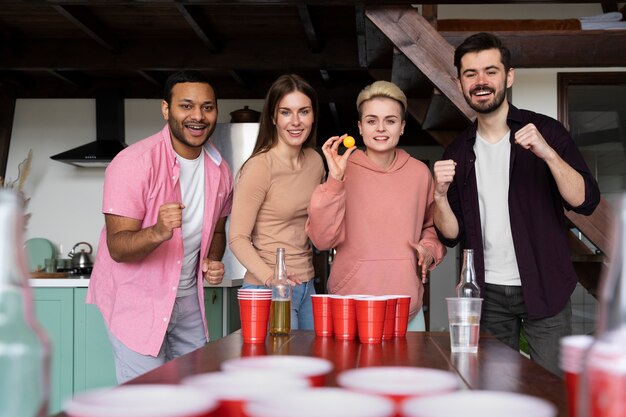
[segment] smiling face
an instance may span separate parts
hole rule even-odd
[[[186,159],[194,159],[199,156],[201,149],[215,129],[217,117],[217,104],[214,91],[208,83],[184,82],[173,85],[171,93],[171,99],[169,105],[166,101],[162,101],[162,113],[169,126],[173,147],[177,154]]]
[[[293,147],[301,147],[310,135],[314,120],[314,116],[312,103],[309,97],[300,91],[294,91],[285,95],[279,102],[277,106],[273,117],[275,125],[278,142]]]
[[[506,99],[506,89],[512,86],[514,77],[514,71],[512,68],[506,71],[501,61],[500,51],[497,49],[489,49],[478,52],[471,52],[464,55],[461,59],[460,77],[459,81],[464,98],[471,108],[477,112],[483,114],[490,113],[498,109]]]
[[[405,126],[405,122],[402,117],[403,113],[402,105],[397,101],[393,99],[384,97],[375,97],[362,103],[360,109],[361,119],[358,123],[358,126],[368,152],[382,153],[393,152],[398,144],[400,136],[403,132]]]

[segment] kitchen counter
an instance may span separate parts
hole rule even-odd
[[[45,279],[33,278],[29,280],[31,287],[50,288],[70,287],[72,288],[89,287],[89,276],[73,276],[70,278],[57,278]],[[243,278],[235,279],[225,279],[219,285],[212,285],[205,282],[204,285],[205,288],[229,288],[242,286]]]

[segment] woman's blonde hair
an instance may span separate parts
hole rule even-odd
[[[404,120],[407,107],[407,100],[406,96],[398,86],[390,82],[380,80],[382,81],[377,81],[363,88],[359,94],[356,101],[357,108],[359,115],[359,120],[361,117],[361,104],[364,102],[373,98],[380,97],[388,98],[398,101],[402,106],[402,119]]]

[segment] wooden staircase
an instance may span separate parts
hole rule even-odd
[[[408,112],[435,141],[445,147],[476,118],[476,114],[466,103],[457,84],[457,73],[453,63],[454,47],[443,38],[433,25],[414,8],[405,6],[372,6],[365,9],[366,22],[365,37],[367,56],[362,59],[376,78],[381,78],[382,72],[376,70],[377,60],[386,55],[381,50],[388,46],[381,38],[380,33],[393,44],[394,50],[390,80],[398,85],[408,96]],[[569,236],[573,262],[580,282],[591,295],[596,296],[598,284],[603,266],[608,260],[607,255],[610,251],[611,209],[603,198],[592,216],[584,216],[571,212],[565,212],[573,227],[577,229],[599,250],[600,254],[586,246],[572,231]]]

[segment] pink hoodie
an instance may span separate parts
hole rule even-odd
[[[427,166],[400,149],[396,149],[396,157],[389,169],[384,171],[372,162],[363,151],[357,150],[349,157],[343,183],[331,177],[315,189],[309,207],[306,231],[316,247],[322,250],[336,248],[337,253],[332,266],[328,285],[329,293],[382,295],[389,294],[411,294],[411,317],[422,307],[423,285],[417,275],[417,256],[409,241],[422,243],[431,253],[435,260],[430,269],[441,262],[446,252],[445,248],[437,238],[433,223],[433,202],[434,182]]]

